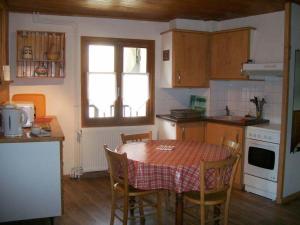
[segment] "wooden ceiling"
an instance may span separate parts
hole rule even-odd
[[[31,13],[33,12],[37,12],[45,14],[68,15],[117,18],[160,21],[169,21],[176,18],[208,20],[222,20],[266,13],[278,11],[284,9],[284,4],[285,0],[6,0],[8,7],[10,11]]]

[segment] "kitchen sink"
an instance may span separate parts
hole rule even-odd
[[[248,117],[238,116],[228,115],[230,116],[223,115],[225,116],[215,116],[211,117],[212,119],[224,121],[244,121],[254,120],[257,118],[253,117]]]
[[[223,115],[225,116],[214,116],[212,117],[213,119],[222,120],[230,121],[243,120],[246,118],[244,117],[240,116],[236,116],[228,115],[230,116]]]

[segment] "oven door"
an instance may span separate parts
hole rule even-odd
[[[277,180],[278,165],[279,151],[279,144],[270,143],[251,139],[246,139],[245,159],[244,164],[244,173],[251,175],[276,182]]]

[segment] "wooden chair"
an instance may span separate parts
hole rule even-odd
[[[222,142],[222,146],[230,150],[231,154],[236,155],[236,154],[240,154],[241,156],[241,153],[240,144],[236,142],[231,140],[227,140],[224,138]]]
[[[46,116],[46,102],[45,95],[43,94],[16,94],[12,96],[12,101],[19,102],[17,101],[28,102],[33,102],[35,109],[36,118],[38,118]]]
[[[145,222],[144,207],[151,207],[156,209],[157,217],[157,224],[161,225],[161,207],[160,192],[157,190],[148,190],[150,191],[136,189],[128,184],[128,162],[126,153],[122,154],[116,152],[111,150],[105,144],[104,147],[105,153],[108,162],[112,195],[112,201],[111,216],[110,225],[114,225],[114,219],[115,217],[122,221],[123,225],[127,225],[128,220],[131,219],[139,218],[142,225]],[[128,209],[134,209],[139,207],[139,216],[133,216],[135,215],[128,216]],[[156,195],[156,203],[152,203],[151,201],[146,201],[145,196]],[[130,197],[135,197],[139,200],[133,205],[129,204]],[[118,198],[118,194],[123,200],[123,206],[118,206],[117,202]],[[116,213],[117,209],[123,212],[123,218],[119,217]]]
[[[200,209],[200,224],[203,225],[209,222],[214,222],[214,224],[218,223],[222,218],[224,222],[223,225],[228,225],[228,217],[229,205],[231,193],[234,177],[239,159],[240,159],[240,155],[239,154],[233,155],[225,160],[221,161],[211,162],[200,162],[200,191],[198,192],[194,191],[185,193],[184,198],[185,202],[198,205]],[[213,208],[211,218],[205,218],[209,216],[208,209]],[[189,211],[185,210],[185,214],[195,218],[195,215],[190,213]],[[221,209],[223,205],[223,211]],[[230,173],[230,176],[227,174]]]
[[[139,142],[145,140],[152,140],[152,131],[147,132],[149,133],[132,134],[124,135],[126,134],[121,133],[121,135],[122,143],[125,144],[129,142]]]

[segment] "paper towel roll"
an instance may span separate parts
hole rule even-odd
[[[4,77],[3,75],[4,81],[10,81],[10,66],[8,65],[4,65],[3,68],[3,73]]]

